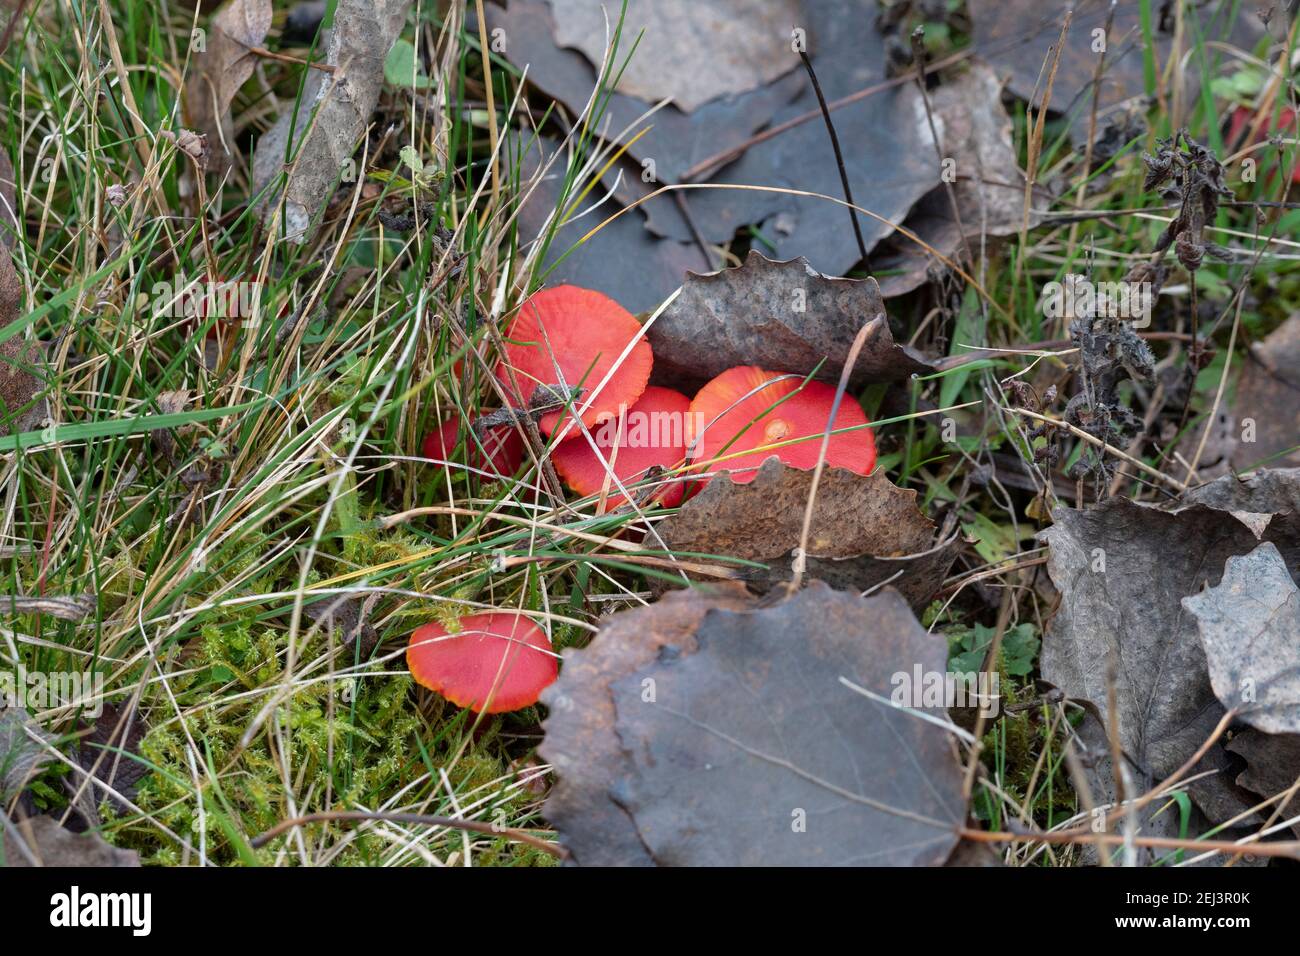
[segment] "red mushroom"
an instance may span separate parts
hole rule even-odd
[[[513,426],[499,426],[488,430],[480,442],[466,429],[464,439],[466,446],[466,462],[470,467],[502,476],[511,475],[518,469],[523,459],[524,451],[522,438]],[[454,415],[427,436],[423,443],[423,454],[427,458],[443,461],[454,461],[456,448],[460,439],[462,418],[458,415]]]
[[[606,509],[613,509],[626,500],[608,474],[607,463],[625,488],[641,479],[654,465],[668,470],[684,461],[687,439],[687,419],[690,401],[685,395],[667,388],[649,386],[635,404],[616,419],[607,420],[592,430],[591,438],[599,448],[605,462],[598,458],[585,434],[562,441],[552,452],[552,459],[559,474],[571,489],[582,495],[597,495],[607,488],[613,489],[606,503]],[[665,506],[674,507],[682,500],[682,483],[672,483],[663,491],[660,500]]]
[[[548,637],[538,626],[517,612],[496,611],[459,618],[459,630],[453,633],[439,623],[424,624],[413,633],[407,651],[408,667],[417,683],[439,693],[455,704],[480,713],[499,713],[517,710],[535,703],[543,689],[557,679],[558,665]]]
[[[836,392],[831,385],[745,365],[722,372],[702,388],[690,406],[689,421],[692,458],[711,470],[727,469],[735,483],[750,482],[763,461],[772,455],[794,468],[809,469],[815,468]],[[872,429],[863,427],[830,436],[825,464],[868,475],[876,462]],[[831,429],[836,430],[869,424],[859,404],[849,395],[842,399]],[[806,437],[804,441],[770,448],[764,447]]]
[[[509,396],[514,394],[511,369],[522,393],[510,401],[516,407],[526,407],[539,385],[565,386],[584,390],[574,404],[588,428],[618,413],[620,406],[632,406],[646,388],[652,365],[651,347],[640,335],[640,326],[635,317],[602,293],[573,286],[560,286],[536,292],[522,305],[507,334],[506,353],[494,372]],[[544,414],[539,421],[540,430],[549,436],[561,425],[562,409]]]

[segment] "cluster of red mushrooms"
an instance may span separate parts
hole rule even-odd
[[[636,318],[601,292],[563,285],[535,293],[522,306],[507,332],[505,350],[493,373],[515,408],[535,408],[534,393],[542,387],[562,392],[577,387],[579,397],[538,417],[538,429],[552,441],[551,459],[564,482],[580,496],[599,496],[597,505],[604,511],[627,503],[621,490],[654,478],[655,490],[645,502],[675,507],[710,481],[714,469],[726,469],[734,483],[750,482],[765,459],[774,456],[793,468],[816,468],[828,422],[834,410],[825,464],[867,476],[875,464],[874,438],[860,405],[848,396],[834,409],[835,388],[802,376],[743,365],[726,370],[702,387],[693,399],[673,389],[649,385],[654,355]],[[495,611],[460,617],[454,629],[432,622],[414,631],[406,657],[414,680],[458,705],[480,713],[508,712],[531,705],[558,675],[557,659],[546,633],[519,611]],[[513,474],[524,461],[524,439],[518,424],[492,427],[479,442],[469,437],[464,465],[500,478]],[[453,462],[463,424],[455,415],[424,440],[424,456],[440,462]],[[637,415],[681,416],[681,427],[657,433],[677,436],[671,441],[627,442]],[[596,427],[617,420],[616,427]]]

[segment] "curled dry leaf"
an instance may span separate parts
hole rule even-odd
[[[743,265],[706,274],[688,274],[679,295],[646,332],[655,353],[655,381],[692,391],[732,366],[751,365],[803,375],[818,370],[817,378],[835,384],[857,333],[873,317],[886,315],[877,281],[826,277],[812,269],[806,260],[773,261],[751,249]],[[867,341],[855,364],[851,384],[898,380],[935,371],[936,366],[915,350],[895,343],[886,323]]]
[[[5,864],[17,867],[41,866],[48,867],[139,867],[140,863],[137,852],[113,847],[97,834],[75,834],[61,826],[53,816],[41,815],[16,821],[4,831]]]
[[[866,477],[838,468],[825,468],[819,486],[806,559],[807,575],[842,589],[860,592],[885,583],[899,591],[915,609],[924,607],[940,587],[957,554],[959,541],[935,542],[935,524],[917,510],[915,491],[898,488],[879,470]],[[753,480],[741,485],[721,476],[656,527],[666,546],[675,551],[728,557],[763,563],[763,567],[727,562],[732,573],[760,590],[791,579],[793,554],[799,544],[805,508],[814,472],[791,468],[772,458],[762,465]]]
[[[798,0],[629,0],[623,13],[619,58],[609,72],[618,78],[615,88],[619,93],[655,102],[666,98],[688,113],[715,98],[745,93],[767,84],[799,65],[789,54],[790,28],[800,20],[801,12]],[[557,45],[578,49],[597,67],[605,60],[607,33],[611,41],[618,26],[620,8],[595,0],[551,0]],[[635,43],[635,51],[625,69],[620,68]]]
[[[207,157],[207,168],[220,173],[230,166],[234,152],[234,128],[230,105],[238,90],[252,75],[258,58],[250,49],[262,46],[272,23],[272,0],[228,0],[211,19],[205,50],[194,52],[195,68],[186,81],[184,94],[187,117],[191,126],[206,137],[210,148]]]
[[[629,814],[611,798],[610,789],[632,773],[631,763],[614,730],[615,712],[609,684],[650,664],[662,652],[692,653],[696,648],[695,629],[710,609],[742,610],[754,604],[743,585],[731,583],[673,591],[654,604],[612,615],[604,620],[600,631],[585,650],[565,649],[559,680],[542,693],[541,701],[549,708],[540,755],[553,766],[558,778],[546,801],[545,816],[561,830],[561,839],[578,865],[654,865]]]
[[[1045,634],[1041,659],[1042,677],[1074,699],[1088,702],[1108,721],[1107,698],[1112,661],[1121,747],[1139,769],[1139,787],[1171,774],[1198,749],[1225,712],[1211,688],[1204,652],[1194,619],[1179,599],[1218,584],[1228,557],[1250,553],[1258,543],[1255,533],[1229,511],[1186,502],[1175,513],[1113,497],[1090,511],[1056,510],[1053,525],[1039,536],[1049,545],[1048,570],[1062,601]],[[1229,782],[1220,773],[1189,785],[1192,796],[1207,813],[1234,807],[1238,813],[1248,808],[1226,791]],[[1284,554],[1297,546],[1289,518],[1269,524],[1263,536],[1278,543]],[[1216,743],[1201,770],[1224,765]]]
[[[612,702],[613,728],[607,724],[611,710],[585,711],[578,696],[571,699],[573,733],[547,743],[549,759],[568,758],[566,786],[590,800],[612,799],[625,809],[642,846],[630,861],[672,865],[939,865],[950,857],[964,814],[960,767],[947,730],[903,710],[867,697],[850,684],[889,698],[898,673],[945,671],[947,651],[943,638],[925,633],[900,597],[889,592],[866,600],[815,584],[778,605],[747,610],[712,607],[694,624],[678,621],[698,646],[669,645],[650,662],[600,674]],[[587,735],[617,734],[623,754],[610,768],[618,774],[587,781],[585,753],[566,749]],[[586,816],[572,815],[561,829],[564,841],[591,843]]]
[[[932,111],[941,149],[931,154],[954,159],[955,182],[934,188],[913,207],[902,226],[955,263],[962,255],[963,233],[978,256],[980,236],[1006,236],[1018,233],[1026,222],[1031,229],[1043,218],[1032,207],[1026,220],[1024,205],[1025,183],[1011,138],[1012,123],[1001,103],[1002,82],[988,66],[977,62],[956,78],[930,92]],[[873,253],[870,262],[879,275],[882,295],[890,297],[908,293],[948,267],[921,245],[899,232],[888,237]]]
[[[1247,555],[1229,557],[1220,584],[1182,599],[1182,606],[1194,616],[1206,654],[1211,684],[1222,705],[1239,710],[1241,719],[1260,730],[1275,734],[1300,732],[1300,593],[1277,547],[1268,540]]]
[[[258,191],[272,185],[262,206],[263,219],[270,222],[283,199],[283,226],[286,237],[295,242],[306,242],[314,230],[312,222],[334,190],[370,122],[384,82],[384,62],[407,17],[411,0],[338,0],[325,48],[325,61],[334,71],[310,70],[296,115],[291,107],[259,141],[254,154],[254,178]],[[281,192],[277,179],[283,172],[288,177]]]

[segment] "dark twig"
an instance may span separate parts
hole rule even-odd
[[[861,232],[856,209],[837,134],[821,88],[810,60],[806,53],[800,49],[799,55],[809,76],[828,130],[846,200],[850,207],[849,211],[854,232],[861,256],[861,260],[865,263],[868,258],[864,240]]]
[[[0,55],[2,55],[7,48],[12,37],[15,27],[24,14],[27,2],[27,0],[19,0],[13,14],[8,23],[2,36],[0,36]]]

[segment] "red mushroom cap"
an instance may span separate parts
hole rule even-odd
[[[561,376],[568,387],[585,389],[573,407],[586,409],[581,416],[588,428],[617,413],[621,406],[631,406],[646,388],[653,360],[650,346],[640,335],[640,326],[635,317],[602,293],[573,286],[560,286],[536,292],[522,305],[507,334],[506,354],[494,372],[508,395],[514,394],[509,371],[512,367],[522,394],[510,403],[516,407],[525,407],[539,384],[559,385]],[[544,414],[538,423],[542,432],[550,436],[561,423],[562,410]],[[635,339],[636,343],[624,359],[622,354]],[[603,388],[600,384],[618,363]]]
[[[425,624],[413,632],[407,653],[408,666],[416,682],[439,693],[457,705],[481,713],[499,713],[517,710],[535,703],[543,689],[557,679],[558,665],[547,635],[535,624],[519,613],[499,611],[466,616],[459,619],[460,630],[454,633],[437,623]]]
[[[691,442],[700,436],[692,451],[692,459],[706,464],[709,470],[728,469],[734,483],[748,483],[764,460],[772,455],[794,468],[814,469],[837,389],[819,381],[804,382],[802,377],[793,376],[774,381],[786,374],[743,365],[726,370],[703,387],[690,405]],[[866,427],[830,436],[825,464],[868,475],[876,462],[873,431]],[[861,408],[850,395],[842,400],[831,428],[835,430],[869,424]],[[795,444],[758,450],[714,463],[713,459],[807,436],[817,436]]]
[[[466,462],[470,467],[502,476],[512,475],[522,463],[524,452],[522,438],[513,426],[499,426],[488,430],[481,440],[483,449],[466,428]],[[454,415],[427,436],[423,443],[423,453],[425,457],[442,461],[454,461],[461,430],[461,416]]]
[[[607,420],[594,429],[591,436],[601,451],[604,464],[597,456],[585,435],[579,435],[562,442],[552,450],[552,459],[559,474],[571,489],[584,496],[598,494],[606,487],[613,489],[606,503],[606,509],[613,509],[626,500],[607,473],[606,463],[612,465],[613,472],[625,487],[637,481],[654,465],[667,469],[681,464],[685,456],[690,399],[671,389],[649,386],[635,404],[616,419]],[[674,482],[663,491],[659,501],[674,508],[682,499],[683,484]]]

